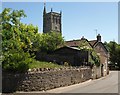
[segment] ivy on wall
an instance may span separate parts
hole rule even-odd
[[[91,64],[98,66],[100,66],[100,59],[96,52],[95,51],[89,44],[86,40],[82,40],[79,46],[80,50],[87,51],[89,51],[90,52],[89,61]]]

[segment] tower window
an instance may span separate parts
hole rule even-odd
[[[58,23],[59,25],[59,19],[57,19]]]
[[[56,19],[56,25],[57,23],[57,17]]]
[[[56,17],[54,15],[53,20],[53,22],[56,23]]]

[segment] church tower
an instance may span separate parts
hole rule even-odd
[[[61,24],[61,14],[63,13],[59,12],[61,13],[53,12],[52,8],[51,7],[51,12],[48,12],[47,14],[46,9],[46,4],[44,3],[43,17],[43,33],[48,33],[54,31],[55,32],[62,33]]]

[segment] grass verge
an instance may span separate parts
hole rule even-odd
[[[50,62],[44,62],[40,61],[36,61],[30,64],[29,65],[29,69],[38,68],[60,68],[64,66],[60,65]]]

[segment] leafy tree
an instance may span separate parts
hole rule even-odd
[[[117,59],[116,54],[117,53],[116,50],[117,52],[116,48],[117,44],[114,42],[110,42],[109,47],[110,45],[110,60],[114,65],[116,62],[116,57]]]
[[[1,14],[0,13],[1,19],[0,20],[2,25],[2,29],[3,29],[7,30],[5,29],[9,30],[10,29],[12,25],[19,26],[19,25],[21,22],[20,23],[21,18],[26,17],[26,16],[23,10],[18,10],[20,11],[16,10],[11,11],[11,9],[9,8],[5,8]]]
[[[109,43],[106,42],[104,43],[107,48],[108,48],[110,56],[109,60],[111,63],[112,64],[116,67],[120,69],[120,45],[118,44],[114,41],[110,41]]]
[[[116,59],[116,64],[117,62],[116,66],[120,69],[120,45],[118,43],[116,53],[117,58]]]
[[[26,16],[23,10],[13,10],[13,11],[9,8],[5,8],[1,14],[0,15],[0,28],[2,28],[1,31],[0,36],[2,37],[2,41],[0,44],[3,48],[2,50],[2,54],[0,58],[1,58],[0,60],[2,60],[2,65],[3,69],[11,71],[17,71],[17,70],[21,72],[27,70],[29,65],[28,64],[32,63],[34,59],[34,53],[38,51],[47,52],[48,52],[52,51],[56,49],[58,45],[62,44],[64,41],[61,35],[53,32],[48,34],[42,34],[38,33],[38,27],[36,27],[31,24],[28,25],[26,24],[21,23],[20,19],[26,17]]]
[[[38,32],[38,28],[33,26],[34,25],[26,25],[20,22],[20,21],[22,17],[26,17],[26,15],[25,15],[23,10],[15,10],[11,11],[11,9],[7,8],[6,7],[0,15],[2,17],[1,22],[2,27],[1,34],[0,34],[2,37],[2,41],[1,43],[3,48],[2,49],[2,65],[3,69],[12,71],[16,71],[16,70],[20,71],[24,71],[28,69],[28,65],[31,61],[31,57],[32,58],[30,54],[29,53],[32,49],[31,50],[32,46],[31,42],[35,40],[32,39],[35,38],[36,33]]]
[[[40,48],[42,52],[51,52],[58,48],[59,45],[64,44],[64,40],[61,34],[55,32],[51,32],[49,33],[43,34],[41,38],[41,42],[40,40],[41,45]]]

